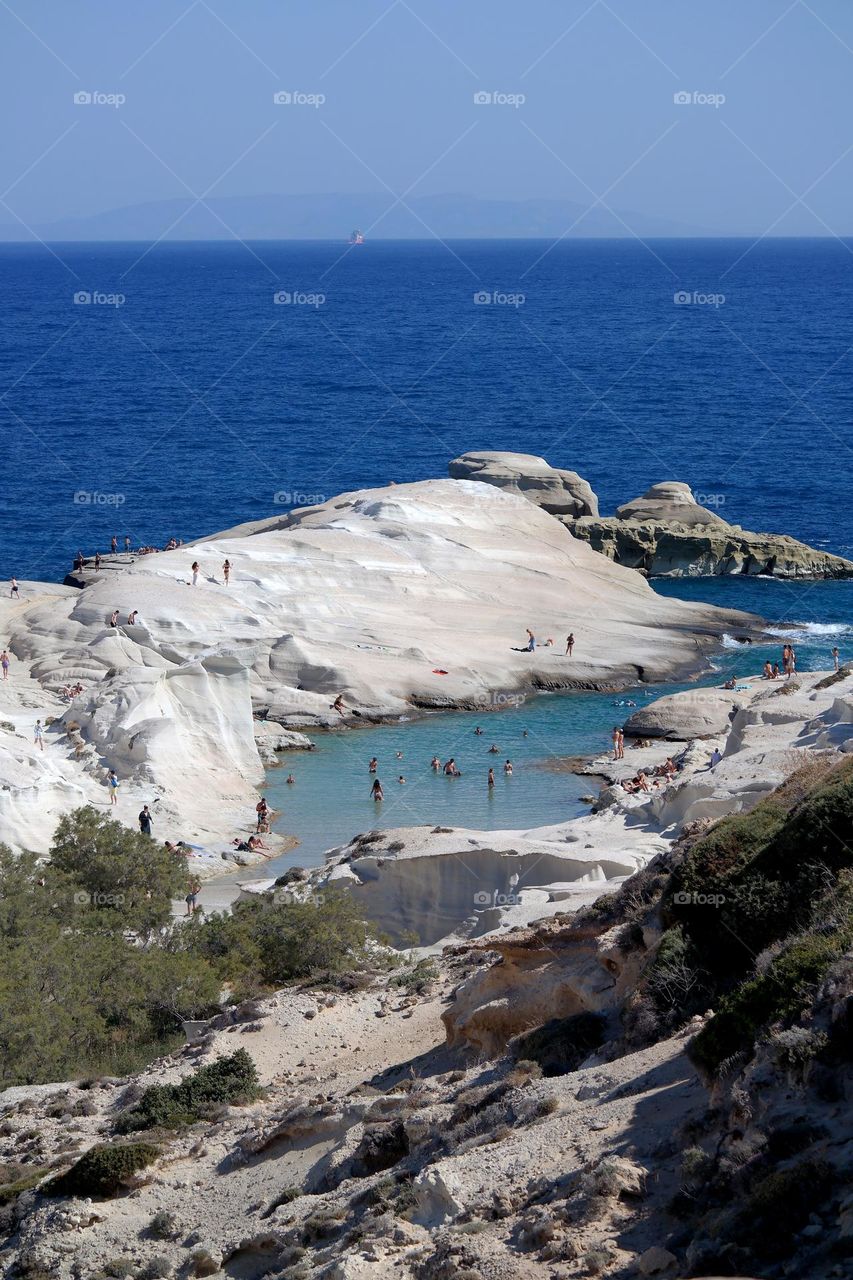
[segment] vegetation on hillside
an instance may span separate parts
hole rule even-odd
[[[371,931],[354,902],[344,892],[302,902],[288,894],[269,904],[241,904],[232,917],[174,923],[171,902],[186,893],[187,873],[183,861],[153,841],[86,807],[60,820],[48,862],[0,848],[0,1087],[101,1074],[126,1075],[183,1042],[182,1021],[209,1017],[219,1011],[224,982],[238,995],[257,992],[317,973],[340,973],[366,964]]]

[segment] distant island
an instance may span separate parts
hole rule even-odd
[[[496,238],[694,237],[714,234],[705,229],[630,210],[613,210],[569,200],[554,199],[498,200],[451,194],[418,197],[396,204],[386,191],[374,194],[348,193],[214,197],[202,203],[189,198],[152,201],[87,215],[34,224],[30,231],[16,220],[0,221],[0,242],[32,242],[35,236],[47,241],[220,240],[233,237],[250,240],[310,239],[347,241],[352,227],[358,225],[369,239]]]

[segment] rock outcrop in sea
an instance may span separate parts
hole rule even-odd
[[[468,453],[454,460],[449,466],[450,475],[461,475],[519,493],[558,517],[579,538],[620,565],[638,570],[646,576],[690,577],[731,575],[764,576],[792,579],[853,577],[853,561],[819,550],[785,535],[747,531],[696,502],[688,485],[673,480],[653,485],[645,494],[620,506],[612,518],[598,515],[598,502],[588,483],[574,473],[551,468],[544,459],[515,453]],[[565,489],[573,496],[560,511],[557,496]]]

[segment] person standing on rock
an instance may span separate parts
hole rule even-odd
[[[109,626],[113,628],[118,628],[119,609],[115,609],[112,614],[109,621]]]
[[[138,816],[138,819],[141,833],[150,837],[152,834],[152,816],[149,810],[149,806],[145,804]]]
[[[566,645],[566,656],[572,656],[572,653],[575,641],[573,634],[574,633],[570,633],[567,638]]]
[[[0,667],[2,667],[2,678],[4,682],[8,679],[8,675],[10,663],[9,655],[6,649],[4,649],[0,655]]]
[[[16,578],[12,577],[10,583],[10,598],[15,599],[19,599],[19,587]]]
[[[124,540],[124,547],[125,553],[129,553],[131,550],[131,540],[129,535],[125,535]]]
[[[268,822],[269,808],[266,800],[263,796],[256,807],[257,821],[256,831],[269,830],[269,820]]]
[[[114,534],[111,539],[111,553],[116,554],[118,545],[117,542],[117,538]]]
[[[613,753],[613,759],[616,760],[620,759],[619,752],[619,748],[620,730],[618,726],[614,726],[612,733]]]
[[[108,776],[108,784],[110,796],[110,804],[113,806],[117,805],[117,791],[119,784],[119,779],[114,769],[110,769]]]
[[[840,656],[838,646],[832,648],[832,656],[834,664],[834,670],[837,671],[840,669]]]
[[[194,588],[197,584],[200,568],[199,563],[195,560],[191,566],[192,574],[192,585]]]
[[[231,565],[229,559],[226,558],[223,564],[223,574],[226,587],[229,585],[231,569]]]
[[[529,652],[535,651],[536,645],[536,640],[535,635],[532,630],[528,627],[526,633],[528,637],[527,650]]]
[[[190,882],[188,892],[185,898],[187,907],[186,916],[191,916],[197,911],[197,899],[198,895],[201,890],[201,884],[196,878]]]
[[[101,559],[100,552],[96,551],[94,558],[94,567],[96,572],[100,572],[101,563]]]

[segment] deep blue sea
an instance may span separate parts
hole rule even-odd
[[[747,241],[371,242],[353,249],[329,242],[0,246],[0,413],[4,482],[0,518],[0,576],[61,580],[79,547],[88,555],[128,533],[135,545],[190,538],[355,488],[445,475],[449,459],[468,449],[534,452],[589,479],[606,514],[660,479],[686,480],[703,502],[746,528],[783,532],[853,557],[853,245],[832,239]],[[494,724],[495,735],[523,766],[490,800],[482,787],[433,779],[386,800],[380,825],[439,819],[506,827],[558,819],[586,784],[538,768],[539,758],[591,749],[603,739],[613,711],[606,700],[544,699]],[[297,789],[274,783],[286,811],[281,825],[301,834],[311,854],[374,822],[363,763],[382,745],[394,770],[393,729],[338,736],[298,767]],[[654,584],[663,592],[755,610],[774,623],[805,623],[797,644],[801,666],[828,666],[831,643],[853,648],[853,583],[702,580]],[[458,731],[443,721],[405,730],[418,769]],[[722,654],[722,668],[750,669],[757,655]],[[328,817],[329,793],[342,799],[335,822]]]

